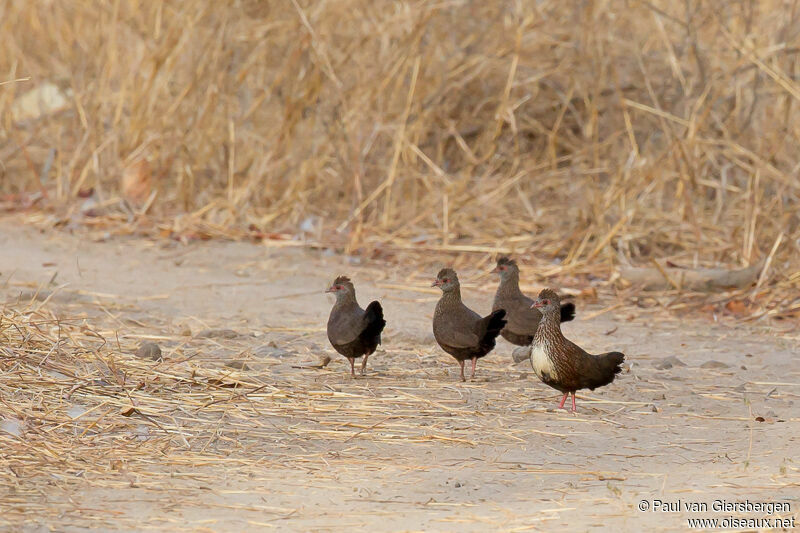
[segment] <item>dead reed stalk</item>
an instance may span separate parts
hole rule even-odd
[[[202,2],[103,0],[88,3],[11,0],[0,6],[0,28],[5,52],[0,58],[2,80],[31,80],[0,86],[0,157],[5,209],[43,204],[53,211],[52,222],[73,223],[82,217],[181,216],[160,230],[208,235],[246,228],[260,232],[295,232],[305,220],[348,233],[347,250],[366,250],[385,245],[504,249],[558,260],[562,274],[586,267],[606,273],[621,261],[644,264],[659,258],[700,265],[750,265],[770,254],[770,269],[758,281],[771,303],[783,300],[775,288],[788,284],[796,292],[800,267],[798,59],[800,15],[794,2],[605,1],[477,2],[268,1]],[[66,103],[58,111],[24,114],[23,95],[48,83],[57,86]],[[130,209],[114,209],[122,195]],[[132,187],[121,187],[123,175],[131,176]]]

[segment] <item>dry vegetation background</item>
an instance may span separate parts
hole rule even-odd
[[[294,520],[296,530],[324,529],[338,516],[361,521],[361,500],[304,502],[310,477],[333,488],[361,486],[344,474],[370,472],[415,506],[375,515],[379,529],[425,507],[444,488],[422,484],[421,448],[453,450],[436,472],[461,476],[463,458],[471,455],[476,471],[521,494],[510,480],[544,480],[479,530],[528,528],[542,519],[526,499],[569,493],[580,504],[565,519],[630,527],[635,495],[671,484],[677,500],[730,489],[743,498],[793,497],[799,471],[791,447],[796,426],[795,342],[800,304],[800,0],[416,0],[0,0],[0,210],[42,227],[72,229],[83,239],[111,233],[181,238],[292,239],[371,257],[408,261],[388,275],[381,260],[352,267],[395,298],[391,304],[421,321],[435,297],[419,284],[434,259],[485,273],[495,253],[511,252],[525,261],[525,275],[590,298],[596,287],[611,287],[622,300],[581,312],[581,344],[624,350],[636,365],[608,392],[579,398],[585,419],[543,417],[550,391],[531,397],[499,353],[478,369],[489,380],[455,386],[445,372],[453,364],[419,329],[389,339],[370,380],[349,381],[340,357],[317,375],[290,365],[327,349],[318,312],[322,294],[297,293],[273,306],[257,282],[277,286],[290,276],[277,258],[233,256],[225,243],[210,243],[190,261],[146,239],[125,241],[118,276],[131,284],[138,264],[193,281],[185,292],[214,304],[212,327],[235,327],[267,336],[187,334],[172,307],[144,312],[152,296],[110,287],[102,293],[90,267],[105,251],[87,257],[83,290],[58,283],[81,278],[79,261],[49,261],[60,250],[74,254],[75,236],[29,261],[50,283],[25,281],[8,250],[0,290],[19,291],[0,311],[0,486],[5,488],[2,524],[180,530]],[[754,267],[758,281],[731,291],[693,293],[682,287],[645,294],[617,278],[625,265],[651,266]],[[743,319],[796,317],[787,330],[763,320],[764,332],[698,322],[687,334],[685,316],[661,312],[705,307]],[[215,307],[219,294],[207,282],[264,298],[239,313]],[[306,253],[293,281],[309,292],[326,262]],[[166,357],[156,362],[131,355],[144,339],[161,343]],[[541,465],[499,455],[497,446],[549,454]],[[455,507],[438,515],[463,525],[477,510]],[[275,339],[291,358],[249,353]],[[308,313],[263,317],[263,311],[291,305]],[[228,484],[243,495],[208,496],[207,487]],[[165,306],[185,295],[175,283],[163,289]],[[293,472],[281,500],[259,488],[282,486]],[[639,330],[615,330],[642,315]],[[484,496],[507,504],[510,491]]]
[[[785,296],[800,284],[800,159],[799,7],[796,0],[722,1],[495,1],[249,0],[210,2],[139,0],[50,1],[12,0],[0,4],[0,80],[31,79],[0,85],[2,188],[5,209],[44,207],[57,223],[101,215],[126,219],[118,198],[126,197],[143,219],[168,221],[168,231],[292,233],[302,225],[350,250],[370,251],[382,246],[506,250],[558,260],[559,273],[609,273],[621,262],[640,264],[664,258],[685,265],[750,265],[775,251],[773,265],[758,297],[785,311],[797,304]],[[62,110],[23,120],[13,109],[24,93],[47,82],[58,86],[67,99]],[[79,210],[90,195],[92,209]]]

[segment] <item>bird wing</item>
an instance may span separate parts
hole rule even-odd
[[[606,385],[614,381],[615,377],[621,370],[621,364],[624,360],[624,354],[617,352],[610,352],[598,355],[589,354],[583,350],[581,355],[576,361],[576,369],[580,378],[580,387],[592,389]]]
[[[506,318],[507,322],[506,327],[511,332],[521,335],[534,335],[537,329],[542,316],[540,312],[536,309],[531,307],[533,300],[524,296],[517,298],[508,302],[505,308],[507,312]]]
[[[439,343],[455,348],[469,348],[478,346],[479,339],[478,335],[470,331],[449,327],[445,327],[438,332],[437,339]]]
[[[342,310],[332,313],[328,323],[327,332],[330,342],[335,345],[349,344],[358,338],[365,326],[364,321],[364,311],[359,308],[351,310]]]
[[[595,356],[587,352],[570,341],[569,340],[571,358],[572,358],[575,370],[578,375],[585,376],[592,375],[597,372],[597,360]]]
[[[482,317],[462,303],[457,309],[450,311],[450,315],[438,332],[437,341],[448,346],[456,348],[470,348],[478,346],[480,338],[476,330]]]

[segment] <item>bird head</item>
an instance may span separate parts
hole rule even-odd
[[[554,313],[560,313],[560,298],[554,290],[550,289],[545,289],[540,292],[538,297],[531,307],[539,310],[543,314]]]
[[[513,274],[518,274],[519,270],[516,261],[504,256],[498,258],[496,266],[492,271],[492,273],[496,273],[500,275],[501,280],[505,280],[511,278]]]
[[[355,293],[354,287],[350,279],[345,276],[338,276],[333,282],[329,288],[325,292],[334,294],[338,300],[348,295],[354,295]]]
[[[431,286],[437,286],[444,292],[448,292],[456,289],[460,286],[456,272],[450,268],[445,268],[440,270]]]

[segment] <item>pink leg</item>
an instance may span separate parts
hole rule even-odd
[[[573,390],[572,395],[572,412],[576,412],[576,402],[575,393]]]
[[[351,376],[354,377],[355,377],[354,366],[355,359],[351,358],[348,358],[349,361],[351,366]]]
[[[471,379],[473,379],[475,378],[475,374],[476,368],[477,359],[478,358],[474,357],[472,359],[472,366],[471,375]]]
[[[563,408],[566,400],[569,393],[565,393],[563,396],[559,405],[558,408],[561,409]]]
[[[465,362],[463,361],[459,361],[460,367],[461,372],[460,373],[461,381],[466,381],[466,379],[464,373],[464,368]]]

